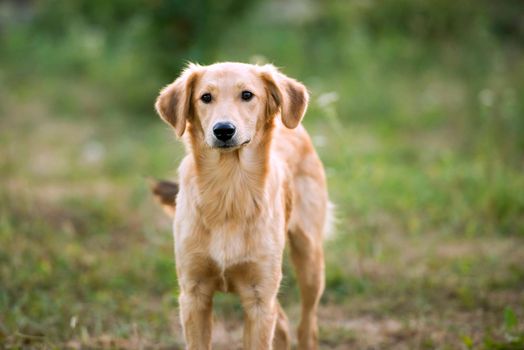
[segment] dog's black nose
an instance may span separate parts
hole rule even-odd
[[[236,128],[232,123],[228,122],[220,122],[215,124],[213,128],[213,132],[217,139],[224,142],[230,140],[233,136],[235,134]]]

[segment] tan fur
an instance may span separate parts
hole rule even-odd
[[[183,138],[188,153],[179,166],[180,187],[176,199],[176,214],[173,201],[175,249],[177,271],[180,288],[180,314],[188,349],[211,349],[212,295],[217,290],[238,293],[245,312],[244,349],[290,349],[287,317],[276,299],[281,279],[282,259],[286,236],[290,243],[292,261],[296,269],[302,298],[302,315],[298,330],[298,349],[317,349],[317,306],[324,287],[324,265],[322,243],[328,207],[328,199],[323,168],[307,133],[300,123],[307,107],[308,93],[302,84],[284,75],[271,65],[259,66],[236,63],[220,63],[209,66],[190,65],[175,82],[163,89],[156,103],[156,108],[162,119],[174,127],[177,135]],[[216,121],[230,120],[237,126],[237,146],[225,150],[214,147],[212,127]],[[253,100],[245,101],[240,98],[243,89],[254,93]],[[212,93],[212,103],[203,103],[199,98],[205,93]]]

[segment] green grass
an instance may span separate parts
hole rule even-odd
[[[349,122],[313,106],[307,125],[315,139],[327,169],[331,195],[339,208],[336,238],[326,243],[327,287],[322,303],[321,341],[324,348],[383,346],[389,348],[452,348],[472,343],[472,348],[515,349],[522,343],[524,287],[522,220],[522,174],[503,162],[492,170],[490,158],[458,151],[442,140],[444,132],[422,125],[419,133],[391,130],[377,122]],[[0,208],[0,278],[0,340],[9,347],[61,347],[65,346],[124,347],[181,347],[181,333],[176,320],[176,281],[169,224],[148,193],[145,176],[171,176],[182,153],[170,130],[151,113],[141,121],[118,114],[93,116],[79,110],[56,115],[54,106],[39,98],[39,90],[24,98],[9,94],[3,107],[19,116],[2,120],[2,176],[4,183]],[[238,341],[241,313],[236,297],[216,296],[217,321],[227,330],[218,333],[218,343],[229,344],[231,336]],[[297,290],[290,266],[286,262],[281,297],[294,323],[298,319]],[[81,94],[96,94],[88,85]]]
[[[268,28],[264,11],[251,13],[231,23],[214,53],[207,53],[217,59],[252,61],[269,59],[308,85],[313,99],[304,122],[326,167],[331,198],[337,206],[336,236],[326,242],[326,289],[319,312],[321,349],[523,349],[524,345],[524,174],[522,155],[524,148],[524,52],[520,46],[500,40],[476,22],[459,38],[439,37],[432,41],[393,32],[379,34],[369,29],[337,2],[331,2],[333,13],[325,16],[336,24],[318,29],[313,22],[276,21]],[[140,24],[115,41],[76,21],[64,38],[40,37],[38,43],[30,39],[35,33],[20,27],[4,38],[0,62],[0,322],[0,344],[7,348],[183,348],[177,313],[177,289],[170,224],[148,192],[146,177],[172,177],[184,151],[171,130],[155,115],[152,105],[159,88],[175,77],[156,71],[153,58],[140,51]],[[242,311],[236,297],[220,294],[215,297],[215,340],[218,348],[229,349],[240,340]],[[280,297],[294,325],[299,318],[298,292],[291,266],[286,259]],[[346,17],[356,21],[346,25]]]

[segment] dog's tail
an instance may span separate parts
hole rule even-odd
[[[179,191],[179,187],[177,183],[165,180],[149,179],[150,187],[151,191],[155,197],[162,207],[165,213],[172,218],[175,216],[176,204],[176,197]]]
[[[324,235],[325,239],[329,240],[334,238],[336,234],[337,218],[336,211],[336,207],[334,203],[330,201],[328,201],[326,211],[326,216],[324,224]]]

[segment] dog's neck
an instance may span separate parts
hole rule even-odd
[[[205,225],[209,228],[225,224],[234,225],[236,220],[243,223],[256,218],[264,211],[265,190],[270,163],[269,158],[269,153],[273,123],[266,125],[252,143],[239,149],[228,152],[224,152],[202,145],[195,137],[191,137],[192,150],[197,172],[197,181],[199,192],[199,197],[196,202]]]

